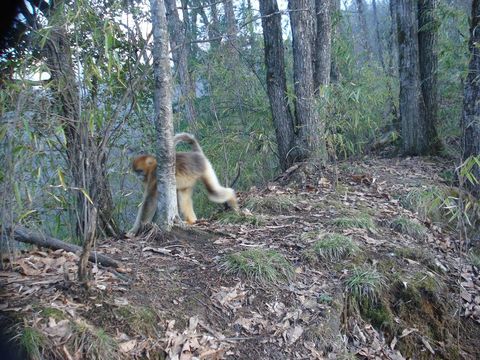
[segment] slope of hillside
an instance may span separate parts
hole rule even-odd
[[[354,163],[341,163],[337,168],[321,169],[305,164],[292,168],[264,189],[254,189],[240,195],[242,214],[219,213],[216,219],[201,221],[195,226],[175,230],[166,237],[153,230],[135,239],[108,239],[100,241],[96,248],[123,263],[119,272],[93,267],[94,278],[87,292],[73,281],[76,270],[76,255],[60,251],[32,250],[18,254],[4,264],[8,270],[0,272],[2,325],[33,357],[68,359],[95,358],[240,359],[344,359],[348,358],[383,359],[474,359],[480,357],[480,279],[478,262],[459,251],[461,244],[455,225],[446,226],[448,199],[454,195],[445,183],[450,165],[429,159],[375,159]]]

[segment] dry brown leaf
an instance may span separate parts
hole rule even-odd
[[[400,334],[400,338],[402,338],[412,333],[413,332],[415,332],[419,330],[415,328],[408,328],[403,330],[401,336]]]
[[[119,344],[119,350],[124,353],[128,353],[132,351],[136,346],[137,344],[137,340],[133,339],[132,340],[126,341]]]
[[[298,325],[294,326],[296,327],[291,327],[288,329],[283,333],[283,337],[288,344],[291,345],[293,344],[300,338],[304,331],[302,327]]]

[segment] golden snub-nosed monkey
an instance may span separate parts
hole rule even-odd
[[[174,136],[175,146],[182,141],[191,145],[191,152],[176,152],[176,183],[178,202],[181,212],[187,223],[192,224],[197,220],[193,207],[192,195],[194,186],[198,179],[204,183],[208,193],[208,197],[212,202],[221,203],[228,203],[229,206],[236,211],[239,209],[234,189],[221,186],[210,162],[204,154],[200,145],[193,135],[186,133],[180,133]],[[157,163],[154,157],[150,155],[140,155],[134,159],[132,167],[135,173],[143,177],[144,192],[142,204],[139,209],[135,223],[131,230],[128,232],[127,236],[132,236],[136,235],[143,225],[152,221],[155,214],[158,194],[157,193],[157,186],[156,171]]]

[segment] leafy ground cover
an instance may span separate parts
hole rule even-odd
[[[239,195],[244,213],[231,222],[224,216],[201,221],[195,226],[176,230],[166,237],[151,235],[132,239],[107,239],[99,241],[97,249],[122,262],[123,266],[116,272],[99,267],[92,268],[94,278],[88,291],[73,282],[76,271],[77,255],[60,251],[28,250],[4,261],[4,271],[0,272],[0,307],[5,335],[35,358],[78,359],[82,358],[249,359],[322,359],[326,358],[399,359],[477,359],[480,355],[480,279],[477,253],[462,254],[455,226],[430,219],[424,203],[406,206],[404,200],[419,189],[446,186],[440,174],[453,165],[434,159],[408,159],[378,159],[340,164],[338,173],[330,168],[313,171],[305,165],[288,172],[263,189]]]

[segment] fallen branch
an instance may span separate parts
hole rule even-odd
[[[62,249],[66,251],[74,253],[80,256],[82,252],[82,247],[72,244],[66,243],[58,239],[44,235],[40,233],[31,231],[22,227],[16,227],[13,232],[13,239],[20,242],[32,244],[42,247],[49,248],[55,250]],[[92,252],[89,257],[89,261],[101,264],[102,265],[117,268],[121,265],[118,262],[102,254],[96,252]],[[11,229],[7,229],[8,232]]]

